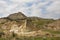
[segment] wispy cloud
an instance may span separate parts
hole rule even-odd
[[[36,16],[46,18],[60,18],[60,0],[0,0],[0,17],[7,16],[12,13],[19,12],[23,12],[25,15],[30,16]]]

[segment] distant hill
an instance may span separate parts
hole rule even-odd
[[[15,13],[8,16],[7,18],[11,20],[16,20],[25,19],[26,17],[23,13],[19,12],[17,13]]]

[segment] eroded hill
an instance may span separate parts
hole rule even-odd
[[[60,31],[59,32],[60,28],[60,20],[47,19],[36,17],[28,17],[23,14],[24,13],[19,12],[17,13],[12,14],[7,17],[3,18],[0,18],[0,37],[5,38],[16,37],[20,38],[19,37],[23,36],[24,38],[24,36],[28,37],[32,37],[35,36],[33,37],[37,36],[44,37],[42,36],[53,37],[60,37],[60,33],[59,35]]]

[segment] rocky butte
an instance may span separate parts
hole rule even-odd
[[[41,36],[42,37],[42,36],[48,36],[48,37],[52,37],[54,35],[55,38],[56,36],[60,36],[60,34],[59,35],[60,31],[59,30],[60,30],[60,25],[59,25],[60,24],[60,20],[53,20],[53,19],[44,19],[44,18],[39,18],[39,17],[28,17],[24,15],[22,12],[18,12],[18,13],[10,14],[8,17],[0,18],[0,37],[3,37],[4,38],[4,37],[7,38],[8,37],[8,38],[12,36],[15,37],[16,36],[16,37],[21,37],[21,36],[31,37],[31,36],[34,36],[35,37],[35,36]],[[55,32],[57,32],[56,35]],[[52,31],[53,30],[53,31]],[[58,32],[59,32],[59,33]]]

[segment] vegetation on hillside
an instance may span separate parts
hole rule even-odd
[[[1,18],[0,19],[0,40],[60,40],[60,30],[59,32],[60,28],[60,24],[59,26],[60,20],[60,19],[56,20],[52,19],[46,19],[38,17],[28,17],[21,13],[22,12],[17,12],[19,13],[12,14],[7,17]],[[34,37],[24,37],[26,36],[22,37],[18,37],[14,32],[10,33],[9,34],[9,29],[10,31],[11,27],[14,27],[12,25],[16,24],[14,28],[15,28],[17,24],[18,26],[18,27],[24,24],[25,22],[26,20],[26,25],[28,30],[30,30],[27,32],[33,31],[42,30],[43,33],[47,32],[47,34],[42,36],[38,35]],[[52,37],[49,37],[49,35],[52,35]],[[57,25],[57,26],[56,27],[56,25]],[[47,35],[48,35],[48,36],[47,37]],[[54,38],[54,36],[55,36],[55,37]]]

